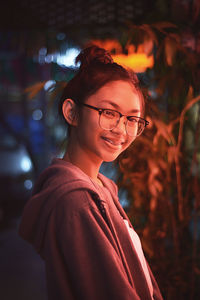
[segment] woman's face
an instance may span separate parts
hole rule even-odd
[[[99,122],[99,112],[84,106],[81,106],[81,111],[77,127],[76,125],[75,131],[77,143],[77,147],[81,147],[83,153],[94,162],[101,163],[104,161],[112,161],[132,143],[135,138],[128,135],[126,131],[125,124],[126,119],[122,117],[117,127],[111,130],[105,130],[100,127]],[[94,94],[88,97],[84,103],[100,108],[114,109],[125,115],[141,116],[141,109],[140,96],[129,82],[118,80],[120,81],[113,81],[108,83],[101,88]]]

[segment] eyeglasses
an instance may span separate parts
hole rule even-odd
[[[125,116],[126,117],[126,121],[125,125],[126,127],[126,131],[129,136],[140,136],[144,129],[149,123],[148,121],[140,117],[134,116],[128,116],[124,115],[117,111],[110,109],[97,108],[88,104],[82,103],[77,103],[76,101],[77,105],[81,105],[97,111],[98,111],[99,115],[99,124],[102,129],[107,130],[112,130],[117,127],[121,118],[121,117]]]

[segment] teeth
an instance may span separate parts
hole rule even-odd
[[[103,139],[104,139],[110,143],[116,146],[118,146],[122,144],[122,142],[118,142],[118,143],[111,140],[107,138],[103,137]]]

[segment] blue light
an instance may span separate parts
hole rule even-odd
[[[60,33],[57,34],[57,39],[60,40],[64,40],[66,36],[65,33],[60,32]]]
[[[56,82],[55,80],[48,80],[44,85],[44,90],[49,91],[53,90],[55,86]]]
[[[27,172],[31,170],[32,166],[32,165],[31,161],[28,157],[24,156],[21,161],[20,166],[21,164],[21,169],[25,172]]]
[[[38,121],[42,119],[43,115],[42,111],[39,109],[37,109],[33,111],[32,116],[33,120]]]
[[[47,48],[44,47],[39,50],[39,55],[43,55],[43,56],[47,54]]]
[[[31,190],[33,186],[33,182],[32,181],[27,179],[27,180],[24,181],[24,186],[27,190]]]
[[[75,48],[71,48],[66,51],[65,55],[60,55],[60,53],[57,57],[57,64],[62,65],[68,67],[74,67],[76,66],[75,62],[75,58],[76,58],[80,51],[79,49]]]

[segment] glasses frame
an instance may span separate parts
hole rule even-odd
[[[105,108],[100,108],[84,103],[80,103],[74,102],[78,105],[84,106],[94,110],[98,111],[100,117],[102,113],[107,110],[115,112],[119,114],[119,120],[123,117],[124,116],[125,116],[127,120],[127,122],[129,117],[134,117],[136,118],[144,121],[144,127],[140,134],[139,135],[135,135],[137,136],[141,135],[141,134],[147,125],[149,125],[149,121],[146,120],[146,119],[136,116],[132,115],[128,116],[123,114],[116,110]],[[102,129],[107,130],[112,130],[117,127],[117,126],[119,122],[119,121],[118,121],[116,125],[116,126],[111,129],[106,129],[102,128]],[[99,126],[100,124],[100,118],[99,120]]]

